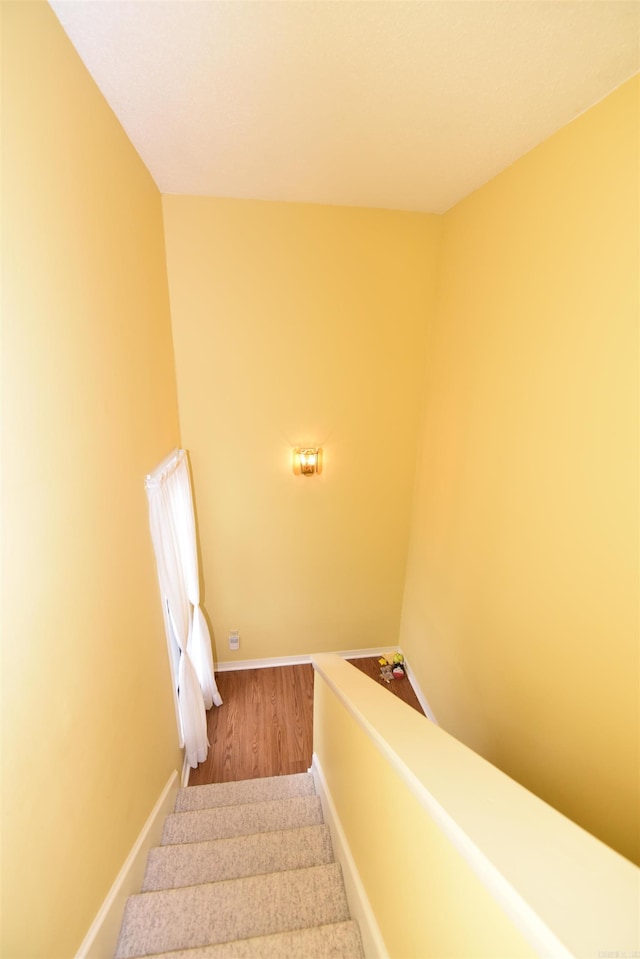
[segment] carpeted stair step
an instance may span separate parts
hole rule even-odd
[[[160,846],[149,851],[142,892],[174,888],[306,867],[332,862],[334,857],[327,825],[315,825],[282,831],[261,833],[203,842]]]
[[[351,920],[345,922],[319,926],[261,937],[221,943],[187,950],[173,951],[169,953],[155,954],[147,959],[283,959],[283,957],[294,957],[308,959],[364,959],[358,924]]]
[[[174,889],[142,893],[127,900],[115,959],[127,959],[242,939],[246,939],[347,921],[349,913],[340,867],[337,863]]]
[[[175,806],[175,812],[180,812],[229,805],[235,805],[291,798],[298,796],[315,794],[313,777],[308,773],[292,775],[188,787],[179,790]]]
[[[231,806],[224,806],[169,814],[166,818],[161,843],[165,845],[200,842],[212,840],[319,824],[323,822],[320,800],[316,795]]]

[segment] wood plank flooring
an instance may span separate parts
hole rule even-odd
[[[311,765],[313,745],[313,668],[310,664],[220,672],[215,678],[224,704],[220,707],[212,707],[207,715],[210,750],[206,761],[190,771],[189,786],[306,772]],[[422,713],[421,707],[407,677],[383,686]],[[381,674],[376,658],[349,660],[356,667],[377,681]]]
[[[424,712],[413,688],[409,680],[406,676],[400,679],[393,679],[388,685],[381,677],[380,666],[376,657],[369,657],[365,658],[348,660],[351,664],[382,685],[392,693],[406,703],[411,706],[424,716]]]
[[[212,707],[208,713],[208,734],[211,747],[206,761],[190,771],[189,786],[306,772],[311,764],[313,746],[312,735],[313,703],[313,668],[310,663],[296,666],[271,667],[218,673],[216,680],[223,703],[221,707]]]

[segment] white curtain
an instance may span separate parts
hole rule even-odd
[[[188,764],[193,767],[206,759],[208,748],[205,709],[223,704],[215,682],[209,632],[200,604],[196,538],[188,460],[184,450],[179,450],[145,479],[149,504],[151,533],[155,552],[166,628],[174,639],[180,652],[178,666],[178,709]]]

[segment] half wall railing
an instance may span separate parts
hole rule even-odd
[[[600,959],[640,956],[640,870],[339,657],[329,654],[314,655],[314,770],[353,898],[369,959],[376,955],[401,959],[437,957],[483,957],[511,959],[522,956],[592,957]]]

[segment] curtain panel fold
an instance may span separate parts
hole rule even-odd
[[[214,704],[220,706],[222,701],[215,682],[209,630],[200,605],[199,575],[195,526],[190,476],[186,451],[178,450],[146,477],[145,486],[149,504],[149,517],[168,642],[174,641],[179,651],[177,678],[177,694],[179,721],[188,764],[193,767],[207,758],[208,746],[205,711]]]

